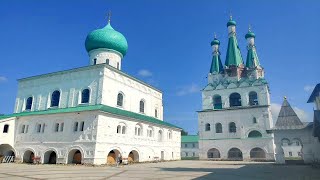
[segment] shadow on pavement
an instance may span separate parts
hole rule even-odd
[[[261,165],[257,164],[235,165],[224,165],[224,169],[219,167],[215,165],[211,165],[217,167],[200,168],[178,168],[180,167],[172,168],[159,168],[163,171],[189,172],[203,172],[208,174],[192,179],[198,180],[207,179],[213,180],[217,179],[222,180],[258,180],[262,179],[262,180],[266,179],[271,180],[320,180],[320,169],[312,168],[311,166],[299,165],[281,165],[267,164]],[[230,166],[230,168],[226,168],[225,166]]]

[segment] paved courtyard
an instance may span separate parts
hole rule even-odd
[[[309,166],[299,165],[275,165],[271,163],[255,163],[233,162],[194,161],[177,161],[173,162],[153,163],[138,164],[119,167],[90,167],[86,166],[50,165],[37,165],[15,164],[0,164],[0,179],[123,179],[185,179],[204,179],[239,180],[257,180],[261,179],[276,180],[293,180],[297,179],[302,180],[307,180],[311,179],[318,180],[320,179],[320,169],[313,168]]]

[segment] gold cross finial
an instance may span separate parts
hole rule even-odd
[[[110,9],[107,16],[108,20],[108,23],[112,22],[111,21],[111,12]]]

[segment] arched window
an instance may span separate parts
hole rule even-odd
[[[26,105],[25,110],[31,110],[32,106],[33,98],[31,97],[29,97],[26,102]]]
[[[256,124],[257,122],[257,121],[256,117],[253,117],[253,123]]]
[[[89,89],[85,89],[82,91],[81,98],[81,103],[89,103],[90,97],[90,90]]]
[[[139,107],[140,113],[144,113],[145,107],[144,109],[145,103],[143,100],[140,100],[140,106]]]
[[[51,98],[51,107],[55,107],[59,106],[60,96],[60,91],[57,90],[53,92]]]
[[[241,102],[241,97],[239,93],[232,93],[229,98],[230,106],[231,107],[241,106],[242,105]]]
[[[120,134],[121,132],[121,126],[119,124],[117,127],[117,133]]]
[[[126,126],[122,126],[122,134],[126,134]]]
[[[236,133],[236,124],[233,122],[232,121],[229,125],[229,132],[232,133]]]
[[[142,126],[139,124],[138,123],[135,127],[135,135],[138,136],[142,136]]]
[[[249,138],[255,138],[262,137],[262,134],[258,131],[255,130],[251,131],[248,135]]]
[[[213,103],[214,109],[222,109],[222,103],[221,96],[219,95],[215,95],[213,98]]]
[[[256,92],[253,91],[249,93],[249,104],[250,106],[257,105],[258,105],[258,97]]]
[[[80,130],[78,131],[83,131],[84,129],[84,121],[82,121],[80,125]]]
[[[217,123],[215,126],[216,130],[216,133],[222,133],[222,124],[221,123]]]
[[[147,130],[147,136],[149,137],[153,137],[153,128],[149,126]]]
[[[211,127],[210,129],[210,125],[211,124],[207,123],[205,125],[205,131],[210,131]]]
[[[74,125],[74,132],[78,131],[78,127],[79,123],[77,122],[75,122]]]
[[[155,117],[158,118],[158,111],[159,110],[155,109]]]
[[[9,129],[9,125],[7,124],[5,124],[3,129],[3,133],[8,133]]]
[[[159,130],[158,133],[158,141],[162,141],[162,130]]]
[[[172,139],[172,132],[170,130],[168,133],[168,139]]]
[[[118,93],[117,98],[117,106],[123,107],[123,94],[122,93]]]

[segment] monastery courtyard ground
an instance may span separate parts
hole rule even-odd
[[[302,180],[308,180],[312,179],[316,180],[320,180],[320,169],[305,165],[277,165],[270,163],[218,162],[208,161],[177,161],[173,162],[151,163],[129,165],[118,167],[98,167],[59,165],[37,165],[15,164],[0,164],[0,179],[84,179],[131,179],[129,180],[138,179],[204,179],[239,180],[258,180],[262,179],[275,180],[293,180],[297,179]]]

